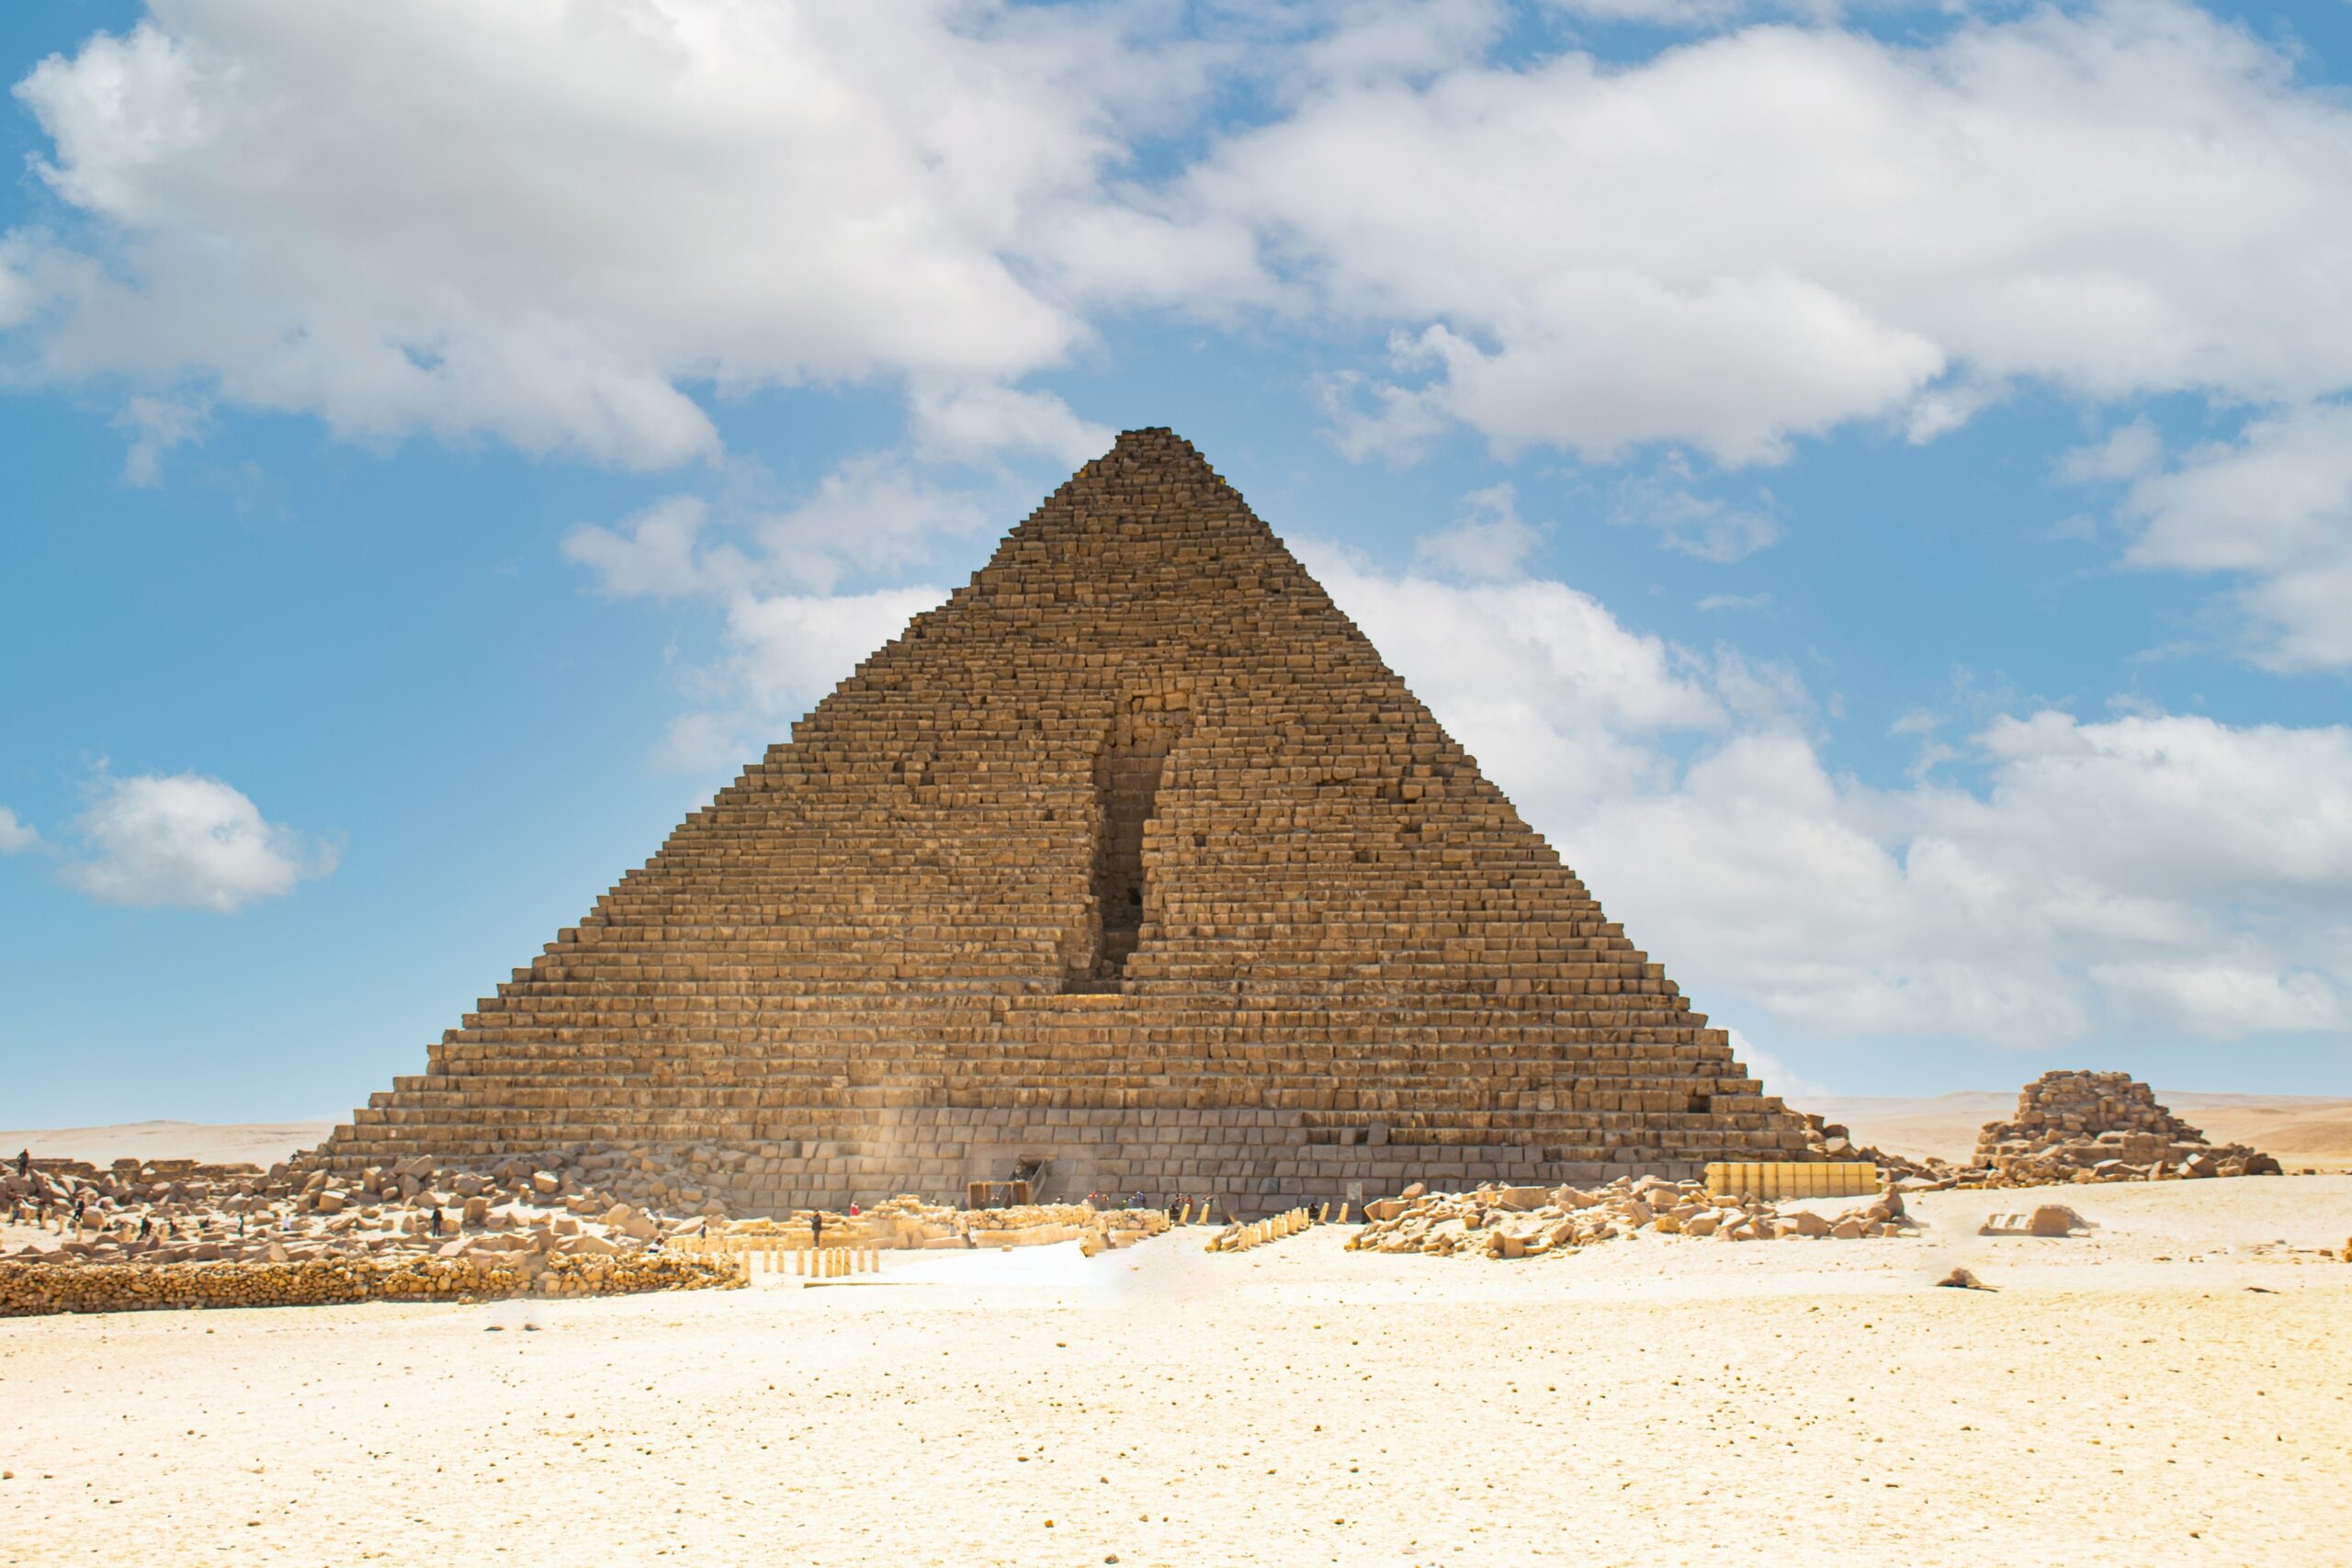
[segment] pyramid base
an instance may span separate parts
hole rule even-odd
[[[1154,1206],[1211,1199],[1237,1214],[1255,1214],[1302,1203],[1365,1201],[1420,1181],[1440,1189],[1599,1183],[1627,1175],[1695,1179],[1711,1159],[1804,1159],[1779,1129],[1706,1128],[1668,1134],[1689,1148],[1626,1143],[1612,1148],[1387,1141],[1383,1128],[1346,1134],[1365,1141],[1317,1142],[1337,1135],[1307,1128],[1298,1113],[1258,1109],[1114,1111],[1098,1109],[936,1107],[884,1111],[860,1136],[821,1140],[688,1137],[657,1140],[665,1148],[692,1153],[704,1193],[737,1217],[781,1216],[804,1208],[841,1209],[900,1194],[960,1204],[971,1181],[1004,1181],[1027,1171],[1038,1201],[1076,1201],[1093,1194],[1123,1201],[1138,1191]],[[324,1153],[331,1168],[353,1172],[424,1152],[458,1165],[550,1152],[648,1148],[649,1140],[616,1137],[559,1142],[527,1135],[487,1137],[480,1127],[422,1128],[412,1124],[349,1130]]]

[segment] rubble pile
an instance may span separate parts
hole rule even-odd
[[[1398,1197],[1367,1204],[1365,1224],[1348,1243],[1348,1250],[1515,1258],[1568,1250],[1644,1232],[1727,1241],[1814,1238],[1858,1239],[1903,1234],[1909,1224],[1901,1195],[1891,1187],[1873,1201],[1828,1216],[1798,1207],[1785,1212],[1767,1202],[1710,1195],[1700,1182],[1622,1179],[1598,1190],[1489,1187],[1461,1193],[1430,1193],[1416,1183]]]
[[[1157,1209],[1098,1209],[1091,1204],[1030,1204],[996,1209],[963,1210],[928,1202],[913,1195],[903,1195],[878,1204],[850,1223],[862,1225],[872,1246],[946,1249],[1046,1245],[1076,1239],[1092,1251],[1126,1246],[1170,1228],[1169,1215]]]
[[[2245,1145],[2209,1145],[2201,1131],[2179,1120],[2155,1100],[2152,1089],[2126,1074],[2052,1070],[2022,1088],[2014,1119],[1984,1125],[1973,1162],[1985,1173],[1967,1185],[2021,1186],[2121,1180],[2154,1180],[2279,1174],[2278,1161]]]
[[[1247,1250],[1312,1227],[1317,1223],[1311,1209],[1301,1207],[1288,1210],[1259,1222],[1229,1224],[1209,1240],[1204,1248],[1211,1253]]]
[[[531,1292],[559,1297],[735,1287],[742,1281],[732,1261],[641,1250],[608,1258],[560,1255],[541,1259],[334,1258],[291,1262],[184,1262],[161,1265],[97,1263],[71,1267],[13,1260],[0,1261],[0,1316],[185,1308],[314,1305],[383,1300],[443,1300],[465,1302]]]
[[[1827,1122],[1819,1113],[1804,1113],[1808,1155],[1820,1159],[1841,1162],[1866,1162],[1877,1165],[1882,1172],[1904,1179],[1939,1180],[1951,1177],[1958,1168],[1932,1156],[1921,1159],[1893,1154],[1874,1146],[1855,1144],[1847,1125]]]
[[[658,1190],[682,1195],[692,1190],[674,1174],[680,1161],[612,1151],[503,1160],[487,1169],[459,1169],[422,1156],[347,1176],[291,1162],[270,1168],[124,1160],[104,1168],[75,1161],[42,1161],[0,1170],[0,1213],[24,1239],[0,1261],[13,1266],[0,1292],[0,1312],[93,1309],[43,1304],[54,1301],[109,1301],[124,1306],[437,1297],[461,1291],[568,1295],[723,1283],[734,1271],[718,1263],[662,1262],[662,1245],[684,1234],[704,1234],[714,1221],[706,1212],[669,1215],[627,1200]],[[26,1272],[82,1274],[81,1281],[27,1282]],[[128,1268],[141,1281],[133,1287],[111,1270]]]

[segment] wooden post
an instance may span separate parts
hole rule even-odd
[[[1351,1201],[1343,1201],[1340,1206],[1338,1223],[1344,1224],[1348,1223],[1349,1213],[1351,1206]]]

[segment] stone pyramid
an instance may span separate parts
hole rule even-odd
[[[534,960],[323,1147],[338,1168],[636,1143],[701,1147],[714,1191],[741,1213],[916,1192],[939,1199],[1032,1167],[1046,1197],[1139,1190],[1259,1204],[1434,1182],[1587,1180],[1635,1169],[1691,1176],[1711,1158],[1804,1158],[1804,1123],[1771,1098],[1427,711],[1306,571],[1186,441],[1157,428],[1128,432],[1046,500],[944,605],[917,617]]]

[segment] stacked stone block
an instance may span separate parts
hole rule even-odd
[[[1278,540],[1184,441],[1158,430],[1131,432],[1045,502],[944,606],[918,617],[557,940],[328,1142],[328,1159],[353,1168],[421,1152],[464,1157],[562,1145],[650,1142],[780,1150],[776,1205],[909,1190],[944,1196],[1015,1153],[1128,1189],[1322,1199],[1397,1177],[1556,1182],[1608,1167],[1694,1175],[1707,1160],[1804,1158],[1806,1130],[1736,1063],[1726,1043],[1525,823]]]
[[[1979,1167],[2004,1168],[2022,1162],[2087,1168],[2105,1164],[2146,1167],[2229,1156],[2243,1165],[2256,1152],[2238,1145],[2214,1148],[2200,1130],[2179,1120],[2157,1101],[2151,1088],[2123,1073],[2054,1070],[2022,1087],[2015,1117],[2010,1122],[1987,1123],[1981,1129],[1973,1161]]]

